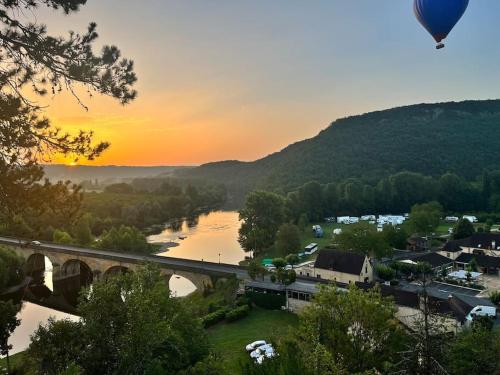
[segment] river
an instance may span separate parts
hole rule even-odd
[[[245,253],[237,241],[239,225],[238,213],[233,211],[216,211],[188,220],[183,220],[167,226],[161,233],[147,237],[149,243],[174,243],[177,245],[157,255],[200,260],[236,264],[245,258]],[[29,344],[31,335],[37,328],[39,324],[45,324],[51,316],[57,319],[69,319],[74,320],[79,319],[75,315],[49,308],[30,302],[24,302],[23,307],[18,316],[22,323],[15,331],[8,342],[13,345],[12,354],[25,350]],[[191,282],[181,277],[175,276],[170,279],[170,288],[173,294],[180,297],[190,294],[196,289]],[[38,285],[36,291],[42,294],[52,290],[52,271],[50,262],[46,257],[46,267],[43,286]]]

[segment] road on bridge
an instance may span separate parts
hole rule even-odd
[[[0,244],[12,246],[22,246],[27,247],[33,250],[44,250],[104,259],[112,259],[117,261],[133,263],[153,263],[157,264],[161,267],[170,268],[170,267],[202,273],[211,273],[223,275],[234,275],[239,279],[250,280],[246,268],[236,265],[209,262],[186,259],[152,255],[142,255],[130,253],[122,253],[104,250],[78,247],[74,246],[49,243],[42,243],[39,245],[34,245],[29,241],[6,237],[0,237]]]

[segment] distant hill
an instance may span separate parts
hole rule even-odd
[[[182,169],[191,168],[189,167],[158,166],[152,167],[118,166],[72,166],[57,164],[52,165],[44,165],[45,174],[51,181],[70,180],[76,183],[91,180],[93,181],[98,180],[98,184],[109,184],[118,182],[129,181],[135,178],[139,178],[163,176],[171,176],[174,171]]]
[[[470,179],[479,175],[484,168],[498,168],[500,164],[500,100],[486,100],[414,105],[369,113],[337,120],[315,137],[290,145],[281,151],[252,162],[226,161],[206,164],[192,169],[177,171],[176,175],[217,180],[226,184],[228,188],[240,194],[254,188],[267,188],[288,191],[313,179],[324,184],[353,177],[361,178],[369,182],[404,170],[430,175],[439,175],[449,171]]]

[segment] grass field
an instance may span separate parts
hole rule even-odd
[[[287,312],[274,310],[266,310],[255,307],[245,319],[232,323],[222,323],[210,328],[208,332],[210,341],[215,351],[221,355],[226,366],[230,373],[238,373],[238,368],[239,362],[246,359],[248,354],[245,351],[245,346],[254,341],[262,339],[268,341],[275,342],[285,335],[292,329],[298,325],[298,319],[297,315]]]

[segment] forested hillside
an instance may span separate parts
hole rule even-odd
[[[256,161],[247,163],[232,161],[206,164],[194,169],[178,171],[178,175],[212,179],[225,183],[230,191],[237,194],[257,188],[290,191],[307,182],[313,180],[323,183],[338,182],[354,176],[372,184],[387,176],[402,171],[418,172],[430,176],[438,176],[450,171],[468,180],[475,179],[485,169],[497,169],[500,164],[500,100],[487,100],[415,105],[370,113],[337,120],[315,137],[291,145],[283,150]]]

